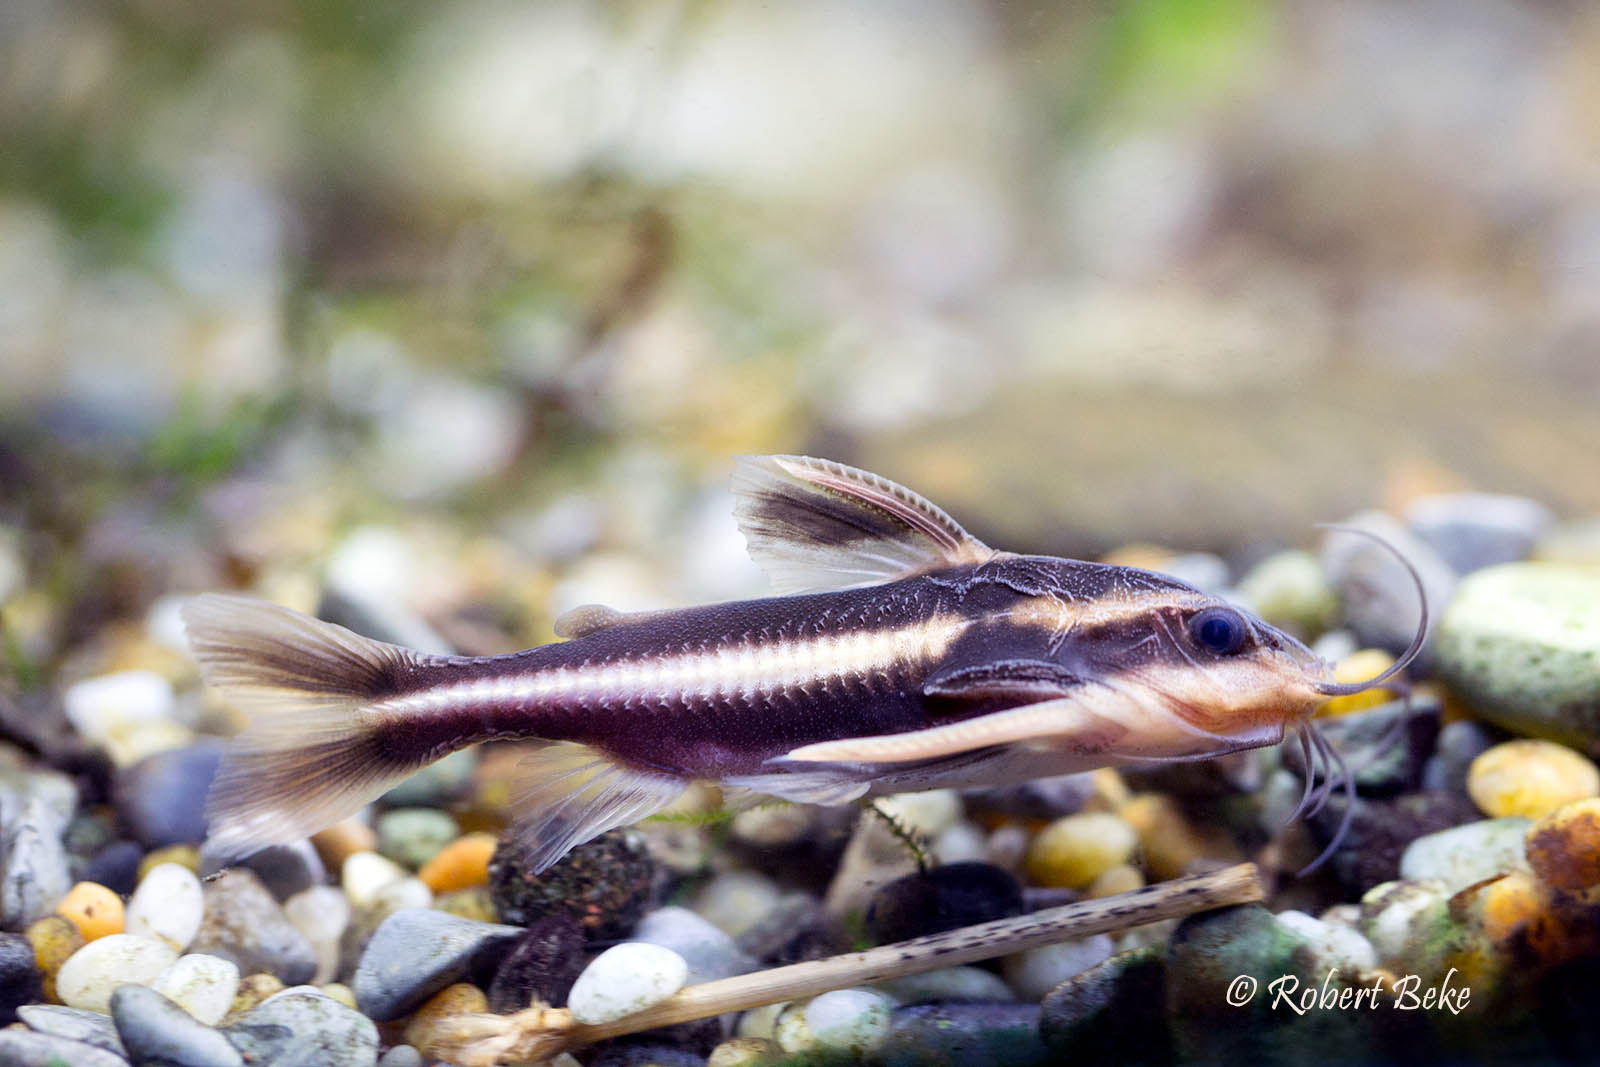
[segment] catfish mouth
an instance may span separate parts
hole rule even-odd
[[[1335,745],[1318,728],[1310,715],[1297,726],[1296,738],[1301,748],[1306,778],[1300,801],[1282,825],[1317,815],[1334,791],[1342,784],[1345,795],[1345,810],[1330,841],[1319,856],[1297,873],[1297,877],[1309,876],[1325,864],[1341,846],[1351,826],[1356,806],[1355,774]],[[1297,641],[1292,646],[1303,651],[1320,676],[1309,682],[1311,689],[1322,697],[1355,695],[1385,684],[1401,693],[1405,711],[1378,742],[1372,758],[1378,758],[1400,738],[1410,719],[1411,693],[1409,685],[1390,681],[1415,660],[1428,638],[1430,619],[1425,585],[1413,564],[1390,542],[1371,531],[1347,525],[1325,524],[1321,528],[1358,535],[1373,541],[1400,561],[1415,586],[1419,604],[1419,622],[1409,645],[1391,665],[1369,679],[1353,683],[1340,683],[1332,680],[1332,665],[1323,662]]]

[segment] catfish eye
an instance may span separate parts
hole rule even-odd
[[[1203,649],[1215,655],[1230,655],[1240,650],[1249,634],[1248,624],[1236,611],[1222,607],[1213,607],[1199,612],[1189,620],[1189,629],[1192,636]]]

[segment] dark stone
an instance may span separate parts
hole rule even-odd
[[[25,936],[15,933],[0,933],[0,1025],[6,1025],[17,1020],[16,1008],[42,1000],[41,974],[37,968],[35,952],[32,945]]]
[[[212,954],[236,963],[243,975],[261,972],[273,973],[288,986],[309,982],[316,970],[315,950],[303,934],[289,922],[280,905],[252,871],[244,868],[229,868],[204,882],[204,918],[188,952]]]
[[[675,1045],[618,1042],[606,1045],[589,1063],[589,1067],[706,1067],[706,1056]]]
[[[1482,817],[1468,796],[1447,792],[1418,792],[1387,798],[1356,797],[1355,813],[1341,845],[1328,862],[1328,869],[1347,891],[1358,895],[1374,886],[1399,877],[1399,861],[1407,846],[1418,837],[1477,820]],[[1331,841],[1342,819],[1348,802],[1342,790],[1336,791],[1322,810],[1306,821],[1320,847]]]
[[[426,908],[410,908],[397,911],[382,922],[365,948],[350,985],[362,1012],[381,1023],[406,1015],[439,990],[472,976],[492,974],[525,931],[515,927],[481,922]]]
[[[139,866],[145,854],[145,849],[136,842],[124,839],[111,842],[94,853],[83,866],[79,875],[81,880],[96,882],[121,895],[131,894],[136,886]]]
[[[1089,1062],[1137,1064],[1160,1064],[1172,1061],[1173,1053],[1166,1023],[1165,951],[1155,946],[1147,946],[1112,957],[1061,984],[1044,998],[1041,1008],[1040,1030],[1042,1039],[1054,1052]]]
[[[552,915],[535,921],[523,932],[496,971],[488,990],[490,1011],[505,1013],[526,1009],[534,999],[553,1005],[564,1004],[572,986],[585,964],[584,955],[585,939],[581,928],[575,920],[565,915]]]
[[[965,799],[970,808],[1027,819],[1051,820],[1080,812],[1095,793],[1093,772],[1081,772],[1044,778],[1011,785],[991,787],[966,792]]]
[[[1317,728],[1343,757],[1354,776],[1358,790],[1365,795],[1388,795],[1417,789],[1421,783],[1424,765],[1435,749],[1440,732],[1440,704],[1435,698],[1416,698],[1408,713],[1403,701],[1394,701],[1363,711],[1317,720]],[[1303,779],[1305,774],[1304,756],[1298,744],[1286,743],[1281,750],[1284,767]]]
[[[327,884],[326,871],[319,856],[309,841],[303,840],[289,845],[275,845],[259,850],[239,863],[226,863],[203,849],[201,875],[206,878],[229,865],[251,870],[276,899],[281,901],[312,886]]]
[[[125,984],[114,990],[110,1002],[111,1016],[133,1067],[244,1067],[245,1060],[221,1032],[198,1021],[185,1010],[155,990],[135,984]]]
[[[534,873],[510,838],[502,838],[489,866],[491,898],[502,922],[525,926],[547,915],[566,915],[577,921],[591,941],[626,937],[652,904],[657,870],[640,835],[615,829],[574,848],[555,865],[541,873]]]
[[[880,888],[871,899],[865,916],[869,935],[879,943],[891,943],[1024,913],[1023,889],[1016,878],[1000,866],[974,861],[950,864],[902,877]]]
[[[217,772],[225,746],[223,740],[207,738],[183,748],[154,753],[120,772],[115,785],[116,805],[132,837],[150,849],[181,843],[198,844],[205,838],[206,830],[203,801]]]
[[[964,1003],[937,1005],[920,1005],[898,1009],[892,1014],[890,1032],[873,1060],[887,1067],[943,1067],[950,1064],[1003,1064],[1007,1067],[1041,1067],[1056,1062],[1039,1035],[1040,1007],[1032,1004]]]

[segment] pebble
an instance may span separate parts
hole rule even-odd
[[[1307,639],[1317,636],[1331,626],[1338,612],[1338,598],[1319,561],[1313,554],[1300,550],[1286,550],[1269,556],[1254,565],[1239,581],[1236,591],[1263,621]]]
[[[806,1025],[817,1045],[824,1049],[835,1050],[859,1057],[867,1056],[879,1048],[887,1037],[894,1004],[888,997],[872,990],[847,988],[824,993],[812,999],[804,1008]]]
[[[1468,771],[1467,791],[1482,812],[1491,817],[1516,816],[1539,819],[1571,801],[1600,796],[1600,771],[1591,759],[1563,745],[1541,740],[1513,740],[1494,746],[1474,759]]]
[[[410,1045],[401,1044],[391,1047],[377,1062],[377,1067],[424,1067],[425,1061],[420,1051]]]
[[[970,791],[965,794],[976,811],[990,811],[1025,819],[1050,820],[1086,810],[1097,795],[1095,772],[1079,772],[1021,782],[1011,785],[984,788]]]
[[[32,942],[22,934],[0,932],[0,1027],[15,1020],[17,1007],[39,1000],[43,996],[42,979]]]
[[[495,922],[498,918],[488,886],[484,885],[470,888],[451,891],[435,896],[432,906],[436,909],[467,918],[488,922]]]
[[[817,1049],[817,1042],[806,1022],[804,1001],[786,1004],[776,1015],[771,1026],[772,1038],[787,1053],[807,1053]]]
[[[1342,684],[1363,682],[1383,672],[1395,662],[1395,657],[1385,650],[1377,648],[1363,648],[1343,657],[1334,665],[1332,673],[1334,681]],[[1396,699],[1398,694],[1392,690],[1380,687],[1335,697],[1325,703],[1317,713],[1319,717],[1331,718],[1377,707]]]
[[[1127,862],[1140,842],[1134,827],[1118,816],[1101,812],[1086,812],[1057,819],[1039,832],[1030,845],[1025,861],[1025,869],[1032,883],[1042,886],[1083,889],[1104,871]]]
[[[128,1061],[121,1056],[98,1047],[54,1034],[22,1030],[0,1029],[0,1062],[10,1067],[129,1067]]]
[[[485,833],[471,833],[458,838],[448,844],[426,862],[418,872],[418,876],[434,893],[440,894],[488,885],[488,866],[496,845],[495,836]]]
[[[42,975],[42,990],[44,998],[51,1001],[60,1000],[56,985],[56,977],[62,965],[86,943],[80,931],[68,919],[52,914],[30,925],[23,934],[33,947],[36,965]]]
[[[311,843],[327,869],[342,871],[344,864],[349,857],[359,852],[375,852],[377,847],[377,836],[375,830],[359,818],[353,817],[342,820],[310,837]]]
[[[1003,1064],[1007,1067],[1045,1067],[1055,1061],[1039,1037],[1040,1007],[1036,1004],[922,1004],[898,1009],[891,1015],[890,1032],[876,1054],[879,1061],[899,1067],[941,1067],[951,1064]]]
[[[1345,625],[1354,632],[1361,644],[1397,652],[1406,647],[1414,636],[1420,611],[1416,587],[1407,569],[1392,552],[1366,538],[1341,531],[1331,531],[1326,535],[1321,553],[1322,566],[1338,593]],[[1420,577],[1430,606],[1449,604],[1457,579],[1454,571],[1436,552],[1399,522],[1381,511],[1364,511],[1342,523],[1377,534],[1409,561]]]
[[[373,905],[384,888],[407,877],[409,872],[392,860],[373,851],[361,851],[349,855],[344,861],[341,872],[341,886],[352,908],[364,909]]]
[[[1387,965],[1394,961],[1404,961],[1412,945],[1421,943],[1421,933],[1436,926],[1448,910],[1449,891],[1442,883],[1395,880],[1375,886],[1362,896],[1359,927],[1377,954],[1380,964]]]
[[[1120,806],[1118,814],[1137,834],[1141,862],[1153,879],[1159,881],[1175,878],[1186,872],[1192,864],[1205,859],[1235,860],[1240,858],[1238,847],[1226,833],[1217,828],[1203,828],[1195,824],[1173,797],[1163,793],[1139,793]],[[1096,878],[1120,867],[1132,865],[1124,861],[1106,864],[1096,873]]]
[[[1316,956],[1319,966],[1325,969],[1335,968],[1346,974],[1370,971],[1377,966],[1377,954],[1371,943],[1357,930],[1347,925],[1327,922],[1297,910],[1288,910],[1277,913],[1279,923],[1302,938]]]
[[[811,836],[817,825],[817,808],[811,805],[775,803],[761,805],[739,812],[729,824],[729,833],[736,842],[756,848],[782,848],[802,843]]]
[[[1355,778],[1358,789],[1366,793],[1386,795],[1417,790],[1421,781],[1427,756],[1436,749],[1441,710],[1438,700],[1425,695],[1416,695],[1409,710],[1403,701],[1395,700],[1366,709],[1350,711],[1329,719],[1318,718],[1318,727],[1333,747],[1343,755]],[[1302,779],[1306,772],[1303,755],[1298,745],[1289,745],[1280,750],[1284,765]]]
[[[308,980],[317,970],[317,957],[310,943],[286,918],[280,905],[251,870],[231,867],[206,882],[203,888],[204,910],[202,922],[189,946],[191,950],[232,960],[244,974],[267,971],[292,986]]]
[[[85,945],[63,963],[56,977],[57,996],[69,1007],[108,1013],[112,992],[125,982],[148,986],[177,959],[177,951],[164,942],[131,934],[112,934]]]
[[[17,1015],[33,1031],[51,1034],[97,1047],[120,1056],[127,1055],[111,1019],[106,1014],[50,1004],[29,1004],[18,1008]]]
[[[1442,724],[1433,753],[1423,767],[1422,789],[1466,793],[1466,783],[1472,761],[1493,746],[1494,741],[1488,729],[1478,722],[1468,719],[1462,719]]]
[[[1104,870],[1086,889],[1085,893],[1088,898],[1103,898],[1133,891],[1144,887],[1145,881],[1143,874],[1134,866],[1124,864]]]
[[[1437,673],[1479,716],[1512,731],[1562,742],[1591,755],[1600,754],[1600,569],[1553,563],[1513,563],[1481,570],[1465,579],[1442,616],[1436,639]]]
[[[817,959],[843,952],[849,948],[850,940],[839,920],[813,895],[800,890],[782,894],[765,917],[739,935],[737,941],[739,948],[748,955],[773,965],[781,965]]]
[[[732,937],[738,938],[750,931],[767,916],[778,903],[782,892],[771,878],[753,871],[735,870],[717,875],[704,886],[696,897],[693,910]]]
[[[735,1037],[720,1043],[714,1047],[707,1059],[705,1067],[764,1067],[781,1058],[783,1050],[776,1042],[766,1038],[744,1037]]]
[[[35,795],[23,797],[17,813],[5,827],[0,855],[0,927],[19,929],[51,913],[72,884],[67,857],[62,838],[65,821],[44,797]]]
[[[981,827],[967,820],[961,820],[942,831],[931,843],[931,851],[936,863],[946,865],[964,862],[988,861],[988,844],[987,835]]]
[[[412,870],[420,868],[460,835],[459,825],[448,813],[432,808],[400,808],[386,812],[377,819],[375,826],[378,837],[378,850],[380,854]]]
[[[497,967],[523,932],[519,927],[476,922],[428,909],[405,909],[392,914],[379,926],[362,953],[351,984],[362,1012],[380,1022],[402,1017],[439,990],[475,973]]]
[[[502,842],[489,865],[490,885],[498,915],[503,922],[525,925],[546,914],[565,913],[576,919],[591,939],[610,939],[626,936],[652,904],[657,869],[641,834],[616,829],[575,847],[553,866],[535,875],[521,856]]]
[[[1166,997],[1164,950],[1152,946],[1120,953],[1071,978],[1050,991],[1042,1000],[1039,1025],[1041,1038],[1060,1060],[1070,1056],[1074,1062],[1155,1064],[1173,1062],[1164,1011]]]
[[[310,987],[297,985],[277,993],[243,1015],[223,1031],[253,1067],[374,1067],[378,1059],[379,1035],[373,1020]]]
[[[197,844],[205,838],[206,826],[203,804],[198,799],[205,797],[216,774],[225,744],[218,738],[205,738],[185,747],[154,753],[119,771],[115,783],[117,809],[133,837],[149,849],[174,844]]]
[[[273,896],[281,901],[309,887],[324,884],[327,879],[327,873],[319,855],[307,839],[290,844],[270,846],[257,851],[239,863],[225,862],[219,857],[208,855],[202,849],[201,875],[208,876],[227,866],[240,866],[253,871]]]
[[[1109,958],[1113,953],[1113,942],[1107,934],[1096,935],[1042,946],[1005,957],[1002,962],[1002,975],[1020,1000],[1037,1002],[1058,985]]]
[[[477,752],[470,748],[454,752],[435,762],[392,788],[379,799],[388,808],[418,807],[440,807],[468,790],[477,762]]]
[[[902,877],[876,890],[866,912],[867,933],[880,945],[1021,914],[1024,909],[1022,886],[1009,871],[984,862],[966,862],[945,865]]]
[[[1511,870],[1526,869],[1522,843],[1531,821],[1521,816],[1477,821],[1417,838],[1407,847],[1400,860],[1399,871],[1400,878],[1415,881],[1432,880],[1442,883],[1451,892]]]
[[[204,917],[205,899],[200,881],[193,871],[179,864],[163,863],[152,867],[142,878],[127,904],[125,914],[127,932],[164,940],[177,950],[182,951],[193,941]]]
[[[705,1067],[706,1059],[696,1051],[675,1045],[626,1041],[605,1044],[590,1063],[588,1067]],[[577,1067],[575,1062],[565,1067]]]
[[[213,1026],[220,1022],[230,1009],[240,986],[240,969],[232,962],[215,956],[193,953],[182,956],[160,974],[150,987],[165,996],[202,1023]]]
[[[237,991],[225,1017],[230,1022],[246,1013],[272,996],[285,989],[283,982],[274,975],[263,972],[260,972],[242,977]]]
[[[202,865],[199,849],[195,845],[185,844],[176,844],[151,850],[147,852],[137,871],[137,877],[140,881],[157,866],[169,863],[182,867],[198,875]]]
[[[132,724],[157,722],[169,719],[177,703],[172,684],[160,674],[147,670],[128,670],[85,679],[69,686],[62,694],[62,709],[78,734],[89,744],[99,743]]]
[[[549,1004],[563,1004],[583,967],[585,941],[581,927],[568,915],[552,915],[535,921],[524,930],[495,973],[488,990],[489,1010],[501,1013],[523,1010],[537,1000]]]
[[[136,842],[124,839],[110,842],[96,851],[80,870],[82,880],[100,884],[120,895],[127,895],[133,892],[138,882],[138,869],[146,851]]]
[[[86,881],[77,883],[60,901],[54,912],[74,923],[88,942],[110,934],[124,932],[124,907],[120,896],[104,886]]]
[[[1525,839],[1525,854],[1531,868],[1541,881],[1558,890],[1569,892],[1583,892],[1600,885],[1600,799],[1590,798],[1568,804],[1545,816],[1528,828]]]
[[[598,1024],[622,1018],[664,1000],[684,986],[688,976],[688,964],[681,956],[669,949],[641,942],[627,942],[607,950],[590,963],[578,977],[569,995],[567,1005],[574,1018],[583,1023]]]
[[[936,837],[955,823],[963,815],[963,806],[959,795],[953,789],[936,789],[918,792],[895,794],[878,798],[875,803],[879,811],[893,819],[909,832],[927,839]]]
[[[136,1064],[159,1064],[163,1067],[243,1067],[245,1060],[222,1033],[197,1020],[181,1007],[155,990],[138,985],[122,985],[110,996],[110,1013],[131,1061]]]
[[[1008,1001],[1016,999],[1014,991],[994,972],[975,966],[956,966],[898,977],[877,983],[876,987],[903,1005],[934,1002],[959,1002]]]
[[[1409,528],[1432,547],[1445,562],[1464,575],[1489,566],[1525,560],[1553,523],[1553,514],[1543,505],[1526,497],[1483,493],[1455,493],[1423,497],[1413,502],[1405,514]]]
[[[417,1008],[406,1025],[403,1034],[405,1041],[417,1049],[426,1057],[432,1059],[444,1059],[446,1050],[438,1032],[441,1023],[454,1016],[470,1013],[484,1013],[489,1010],[487,998],[482,990],[469,983],[457,983],[440,990]]]
[[[644,917],[633,932],[632,940],[656,945],[672,950],[684,959],[690,969],[685,984],[694,984],[736,976],[756,969],[758,962],[742,951],[727,933],[687,908],[673,906],[656,909]]]
[[[370,903],[362,911],[364,917],[378,922],[397,911],[408,908],[421,908],[432,907],[434,900],[432,891],[417,878],[409,876],[386,885],[378,891]]]
[[[331,980],[339,971],[341,938],[351,919],[351,907],[345,894],[334,886],[318,885],[306,889],[288,898],[283,905],[284,916],[310,943],[317,963],[315,972],[310,980],[311,984],[320,984]]]

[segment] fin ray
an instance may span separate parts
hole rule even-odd
[[[733,483],[736,499],[735,516],[753,560],[766,570],[780,593],[847,589],[885,582],[951,566],[984,562],[995,552],[969,534],[944,511],[917,494],[877,475],[830,461],[797,456],[742,456],[737,459]]]

